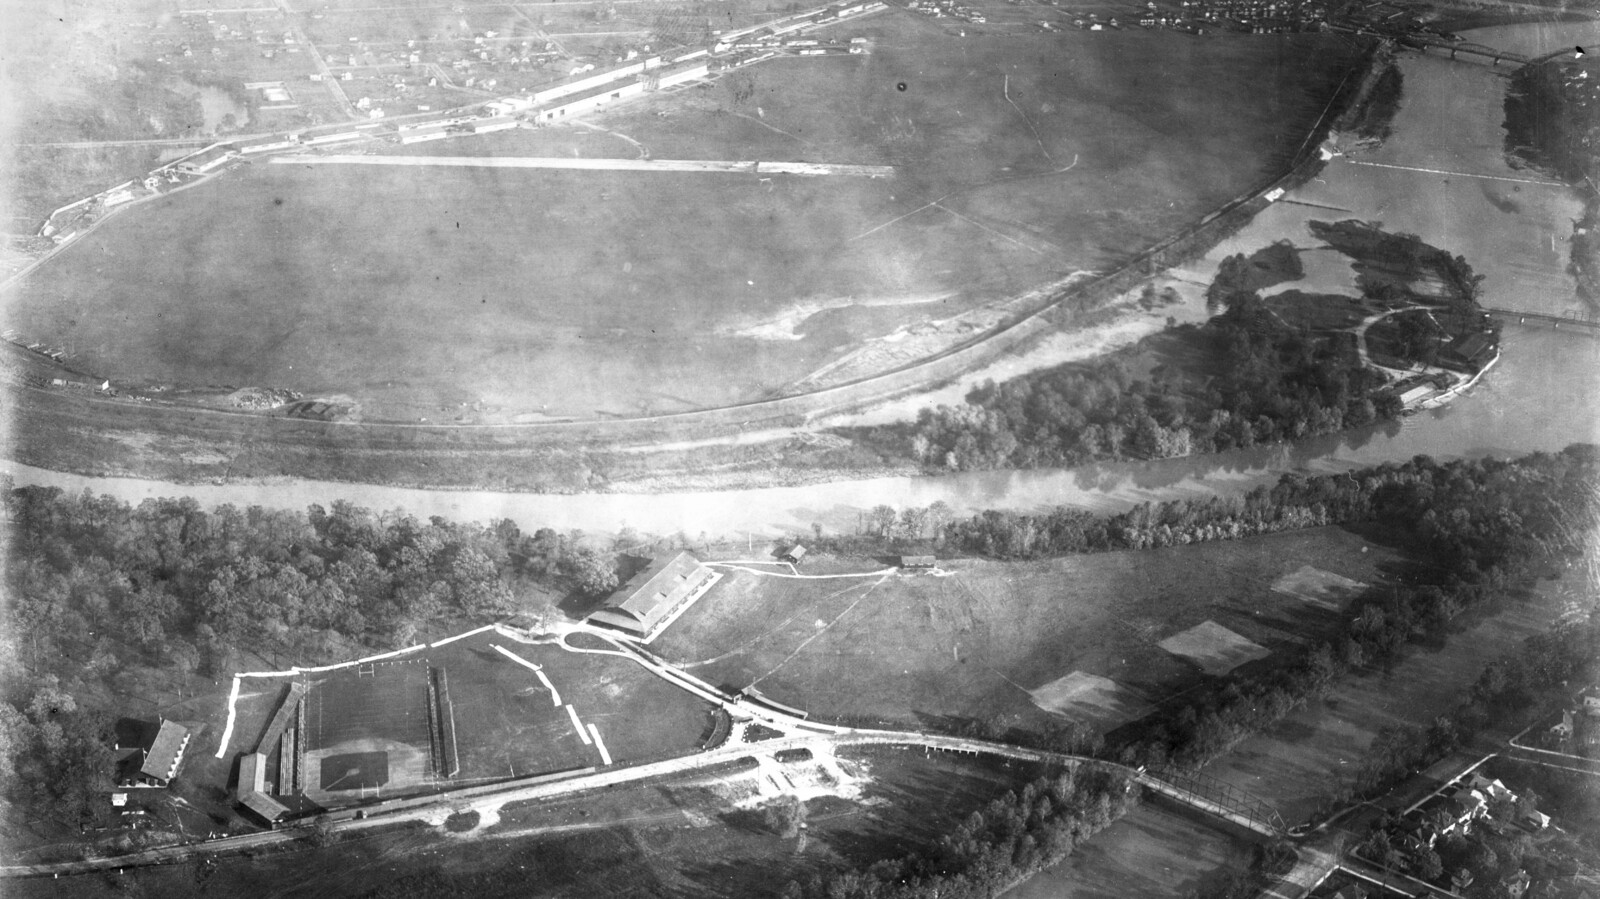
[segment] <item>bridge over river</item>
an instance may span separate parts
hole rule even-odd
[[[1584,313],[1573,313],[1564,315],[1485,307],[1484,311],[1497,318],[1509,323],[1550,326],[1558,330],[1566,330],[1572,333],[1600,336],[1600,317]]]

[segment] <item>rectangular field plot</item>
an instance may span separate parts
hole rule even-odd
[[[428,684],[429,668],[426,660],[414,657],[336,670],[312,675],[306,699],[306,793],[314,798],[336,799],[350,791],[358,793],[370,789],[401,791],[427,786],[433,779]]]
[[[1307,564],[1279,578],[1271,587],[1276,592],[1283,593],[1332,610],[1339,610],[1369,585]]]
[[[551,694],[533,671],[514,662],[475,639],[435,650],[432,662],[448,671],[450,696],[455,718],[455,741],[461,780],[530,775],[599,764],[599,756],[577,736],[567,712],[552,703]],[[524,659],[534,659],[529,647],[513,643],[510,649]],[[551,678],[561,692],[563,677]]]
[[[1247,662],[1267,657],[1270,651],[1211,620],[1207,620],[1160,642],[1160,647],[1176,655],[1181,656],[1196,664],[1208,674],[1220,676]]]
[[[1034,704],[1042,709],[1081,722],[1109,728],[1144,715],[1153,708],[1134,692],[1110,679],[1075,670],[1069,674],[1032,690],[1029,694]]]

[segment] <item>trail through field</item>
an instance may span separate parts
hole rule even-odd
[[[824,634],[859,605],[864,600],[874,592],[876,588],[892,575],[892,568],[878,580],[869,586],[865,592],[825,625],[799,644],[793,651],[770,670],[751,681],[749,687],[754,687],[766,678],[774,674],[806,648],[812,642]]]

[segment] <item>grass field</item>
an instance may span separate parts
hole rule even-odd
[[[1250,844],[1198,818],[1148,802],[1131,810],[1125,817],[1091,839],[1060,864],[1042,872],[1006,895],[1019,899],[1121,899],[1134,896],[1165,897],[1204,895],[1203,888],[1247,866],[1251,857]]]
[[[613,762],[639,761],[693,752],[709,729],[711,706],[617,656],[570,653],[551,644],[524,645],[489,632],[377,663],[309,675],[307,700],[307,793],[324,804],[337,805],[367,797],[380,785],[385,796],[599,765],[605,760],[587,730],[593,724]],[[429,734],[427,682],[431,668],[446,671],[460,766],[457,777],[434,777]],[[248,679],[241,690],[230,755],[250,750],[276,707],[281,679]],[[510,651],[527,664],[514,661],[495,646]],[[527,665],[538,665],[543,680]]]
[[[11,326],[71,347],[82,365],[120,381],[281,387],[354,400],[371,419],[508,419],[520,414],[587,415],[679,410],[770,395],[869,338],[956,313],[1081,269],[1103,268],[1250,187],[1296,146],[1353,56],[1347,44],[1309,35],[1205,42],[1167,33],[954,36],[927,18],[893,11],[852,27],[877,43],[870,57],[772,62],[729,77],[752,79],[748,100],[721,83],[653,98],[597,121],[634,142],[572,128],[554,132],[598,155],[637,155],[641,144],[656,158],[792,159],[900,165],[893,181],[706,175],[368,168],[331,171],[260,165],[113,220],[32,277],[8,310]],[[538,153],[556,137],[501,138],[498,153]]]
[[[1184,688],[1202,676],[1200,667],[1160,648],[1158,642],[1209,620],[1270,651],[1291,647],[1339,621],[1338,610],[1273,589],[1280,579],[1309,566],[1364,583],[1380,583],[1402,562],[1391,551],[1341,529],[1326,528],[1261,538],[1135,553],[1110,553],[1027,563],[941,562],[952,575],[814,580],[778,579],[734,571],[655,642],[654,649],[707,680],[740,688],[755,682],[766,695],[824,717],[847,716],[914,724],[945,718],[991,718],[1014,724],[1038,725],[1051,719],[1035,700],[1056,704],[1044,688],[1076,673],[1115,683],[1115,697],[1088,697],[1076,713],[1082,720],[1104,728],[1137,713],[1144,703]],[[877,569],[876,560],[808,559],[807,574]],[[1070,680],[1060,689],[1068,700],[1075,696]]]
[[[1376,671],[1344,681],[1326,698],[1295,712],[1270,731],[1248,739],[1208,768],[1206,772],[1267,799],[1291,825],[1305,820],[1321,799],[1333,794],[1353,779],[1356,766],[1381,727],[1422,725],[1459,704],[1489,661],[1518,645],[1523,638],[1546,627],[1561,605],[1549,583],[1541,582],[1541,589],[1527,598],[1511,598],[1493,614],[1473,613],[1463,615],[1457,632],[1441,650],[1414,646],[1411,655],[1388,671]]]

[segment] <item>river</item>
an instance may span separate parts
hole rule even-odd
[[[16,482],[105,492],[135,503],[150,496],[189,495],[208,506],[225,503],[295,509],[343,498],[367,507],[470,520],[508,517],[523,527],[613,531],[625,525],[647,533],[723,536],[808,533],[815,522],[831,532],[856,528],[859,513],[876,505],[924,506],[941,499],[959,512],[998,508],[1026,511],[1063,503],[1106,512],[1149,500],[1241,493],[1290,471],[1335,472],[1426,454],[1442,459],[1559,450],[1572,443],[1600,439],[1600,336],[1508,324],[1500,362],[1471,393],[1448,407],[1382,426],[1304,442],[1201,457],[1086,466],[1078,469],[963,473],[937,477],[867,479],[806,486],[692,493],[551,495],[422,490],[292,479],[258,483],[183,485],[137,479],[84,477],[3,463]],[[1318,179],[1287,197],[1184,275],[1206,281],[1223,254],[1254,249],[1286,236],[1312,247],[1305,221],[1349,217],[1381,220],[1467,258],[1485,276],[1486,305],[1534,311],[1565,311],[1575,302],[1561,238],[1579,204],[1566,189],[1533,183],[1540,176],[1505,165],[1499,136],[1505,80],[1489,67],[1412,54],[1402,59],[1406,93],[1390,140],[1381,148],[1334,160]],[[1579,41],[1600,45],[1600,24],[1490,28],[1471,39],[1532,54]],[[1451,176],[1360,163],[1446,170],[1466,174]],[[1540,251],[1554,237],[1560,252]]]

